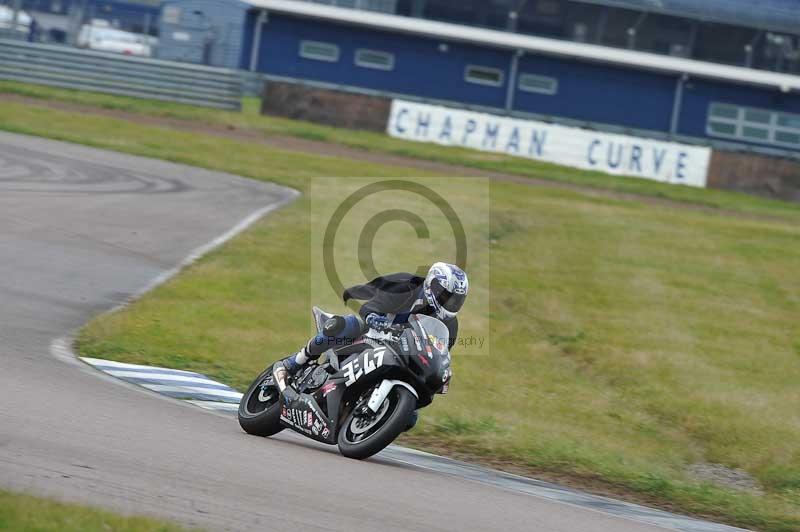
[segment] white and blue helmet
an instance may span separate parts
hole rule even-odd
[[[452,264],[437,262],[431,266],[423,285],[424,296],[427,302],[434,310],[437,318],[441,320],[447,320],[455,317],[465,302],[469,287],[467,275],[461,268]]]

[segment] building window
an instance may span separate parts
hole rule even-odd
[[[778,115],[777,123],[779,127],[800,130],[800,114],[794,114],[782,113]]]
[[[355,54],[355,64],[360,67],[376,69],[390,71],[394,69],[394,64],[395,58],[394,54],[387,52],[365,49],[358,49]]]
[[[483,66],[468,65],[465,70],[465,80],[470,83],[478,84],[497,87],[502,86],[504,74],[502,70]]]
[[[521,74],[519,78],[518,85],[519,90],[526,92],[536,93],[550,95],[555,95],[558,91],[558,80],[555,78],[531,74]]]
[[[338,45],[322,42],[305,40],[300,43],[299,55],[304,58],[321,61],[334,62],[338,62],[340,53]]]
[[[776,134],[776,140],[777,142],[800,146],[800,131],[796,133],[785,132],[783,131],[777,131]]]
[[[800,149],[800,114],[783,113],[762,109],[735,106],[729,104],[712,103],[709,110],[707,126],[707,134],[713,136]]]

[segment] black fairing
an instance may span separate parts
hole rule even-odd
[[[441,377],[444,366],[442,358],[432,349],[428,352],[428,342],[421,342],[420,333],[410,327],[403,333],[403,337],[408,343],[409,351],[405,358],[409,369],[417,381],[415,388],[418,392],[422,391],[428,399],[425,405],[430,404],[433,395],[441,390],[443,382]]]
[[[406,328],[393,339],[363,339],[357,343],[337,351],[338,364],[326,363],[300,375],[294,384],[302,398],[282,408],[281,422],[288,427],[318,441],[331,444],[335,443],[344,406],[357,392],[379,384],[383,379],[395,379],[404,381],[411,385],[418,395],[417,408],[429,405],[436,393],[444,393],[443,387],[449,384],[451,374],[449,352],[447,347],[446,328],[440,321],[429,318],[422,320],[412,315]]]

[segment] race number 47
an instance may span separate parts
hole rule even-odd
[[[354,383],[364,375],[368,374],[382,366],[386,349],[382,348],[364,353],[361,357],[357,358],[346,364],[342,368],[347,378],[345,385],[348,387]]]

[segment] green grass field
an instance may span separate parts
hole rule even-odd
[[[186,529],[147,518],[118,516],[110,513],[81,506],[61,503],[24,495],[13,494],[0,490],[0,530],[15,532],[179,532]]]
[[[490,190],[491,223],[483,238],[490,243],[490,264],[477,263],[472,286],[490,293],[490,308],[465,307],[463,327],[491,330],[491,352],[454,358],[455,379],[451,393],[423,412],[421,424],[404,441],[420,448],[440,450],[513,469],[762,530],[779,531],[800,530],[800,282],[799,206],[728,193],[687,189],[618,178],[604,178],[575,170],[557,169],[571,181],[762,215],[757,217],[683,209],[556,188],[493,182]],[[298,347],[309,334],[311,203],[306,194],[125,310],[96,318],[82,331],[77,344],[83,355],[198,370],[241,388],[271,360]],[[261,145],[129,123],[121,120],[10,103],[0,106],[0,128],[173,160],[288,184],[308,193],[308,177],[333,176],[345,187],[350,176],[424,176],[420,171],[271,149]],[[761,490],[738,491],[695,479],[687,471],[694,464],[717,464],[746,471],[756,480]],[[417,264],[420,257],[396,255],[397,242],[390,239],[376,249],[380,266]],[[429,158],[428,146],[402,143],[402,150]],[[192,119],[217,120],[221,113],[192,110]],[[120,99],[114,105],[127,106],[158,107]],[[336,131],[339,142],[350,142],[349,132]],[[531,175],[549,170],[533,162]]]

